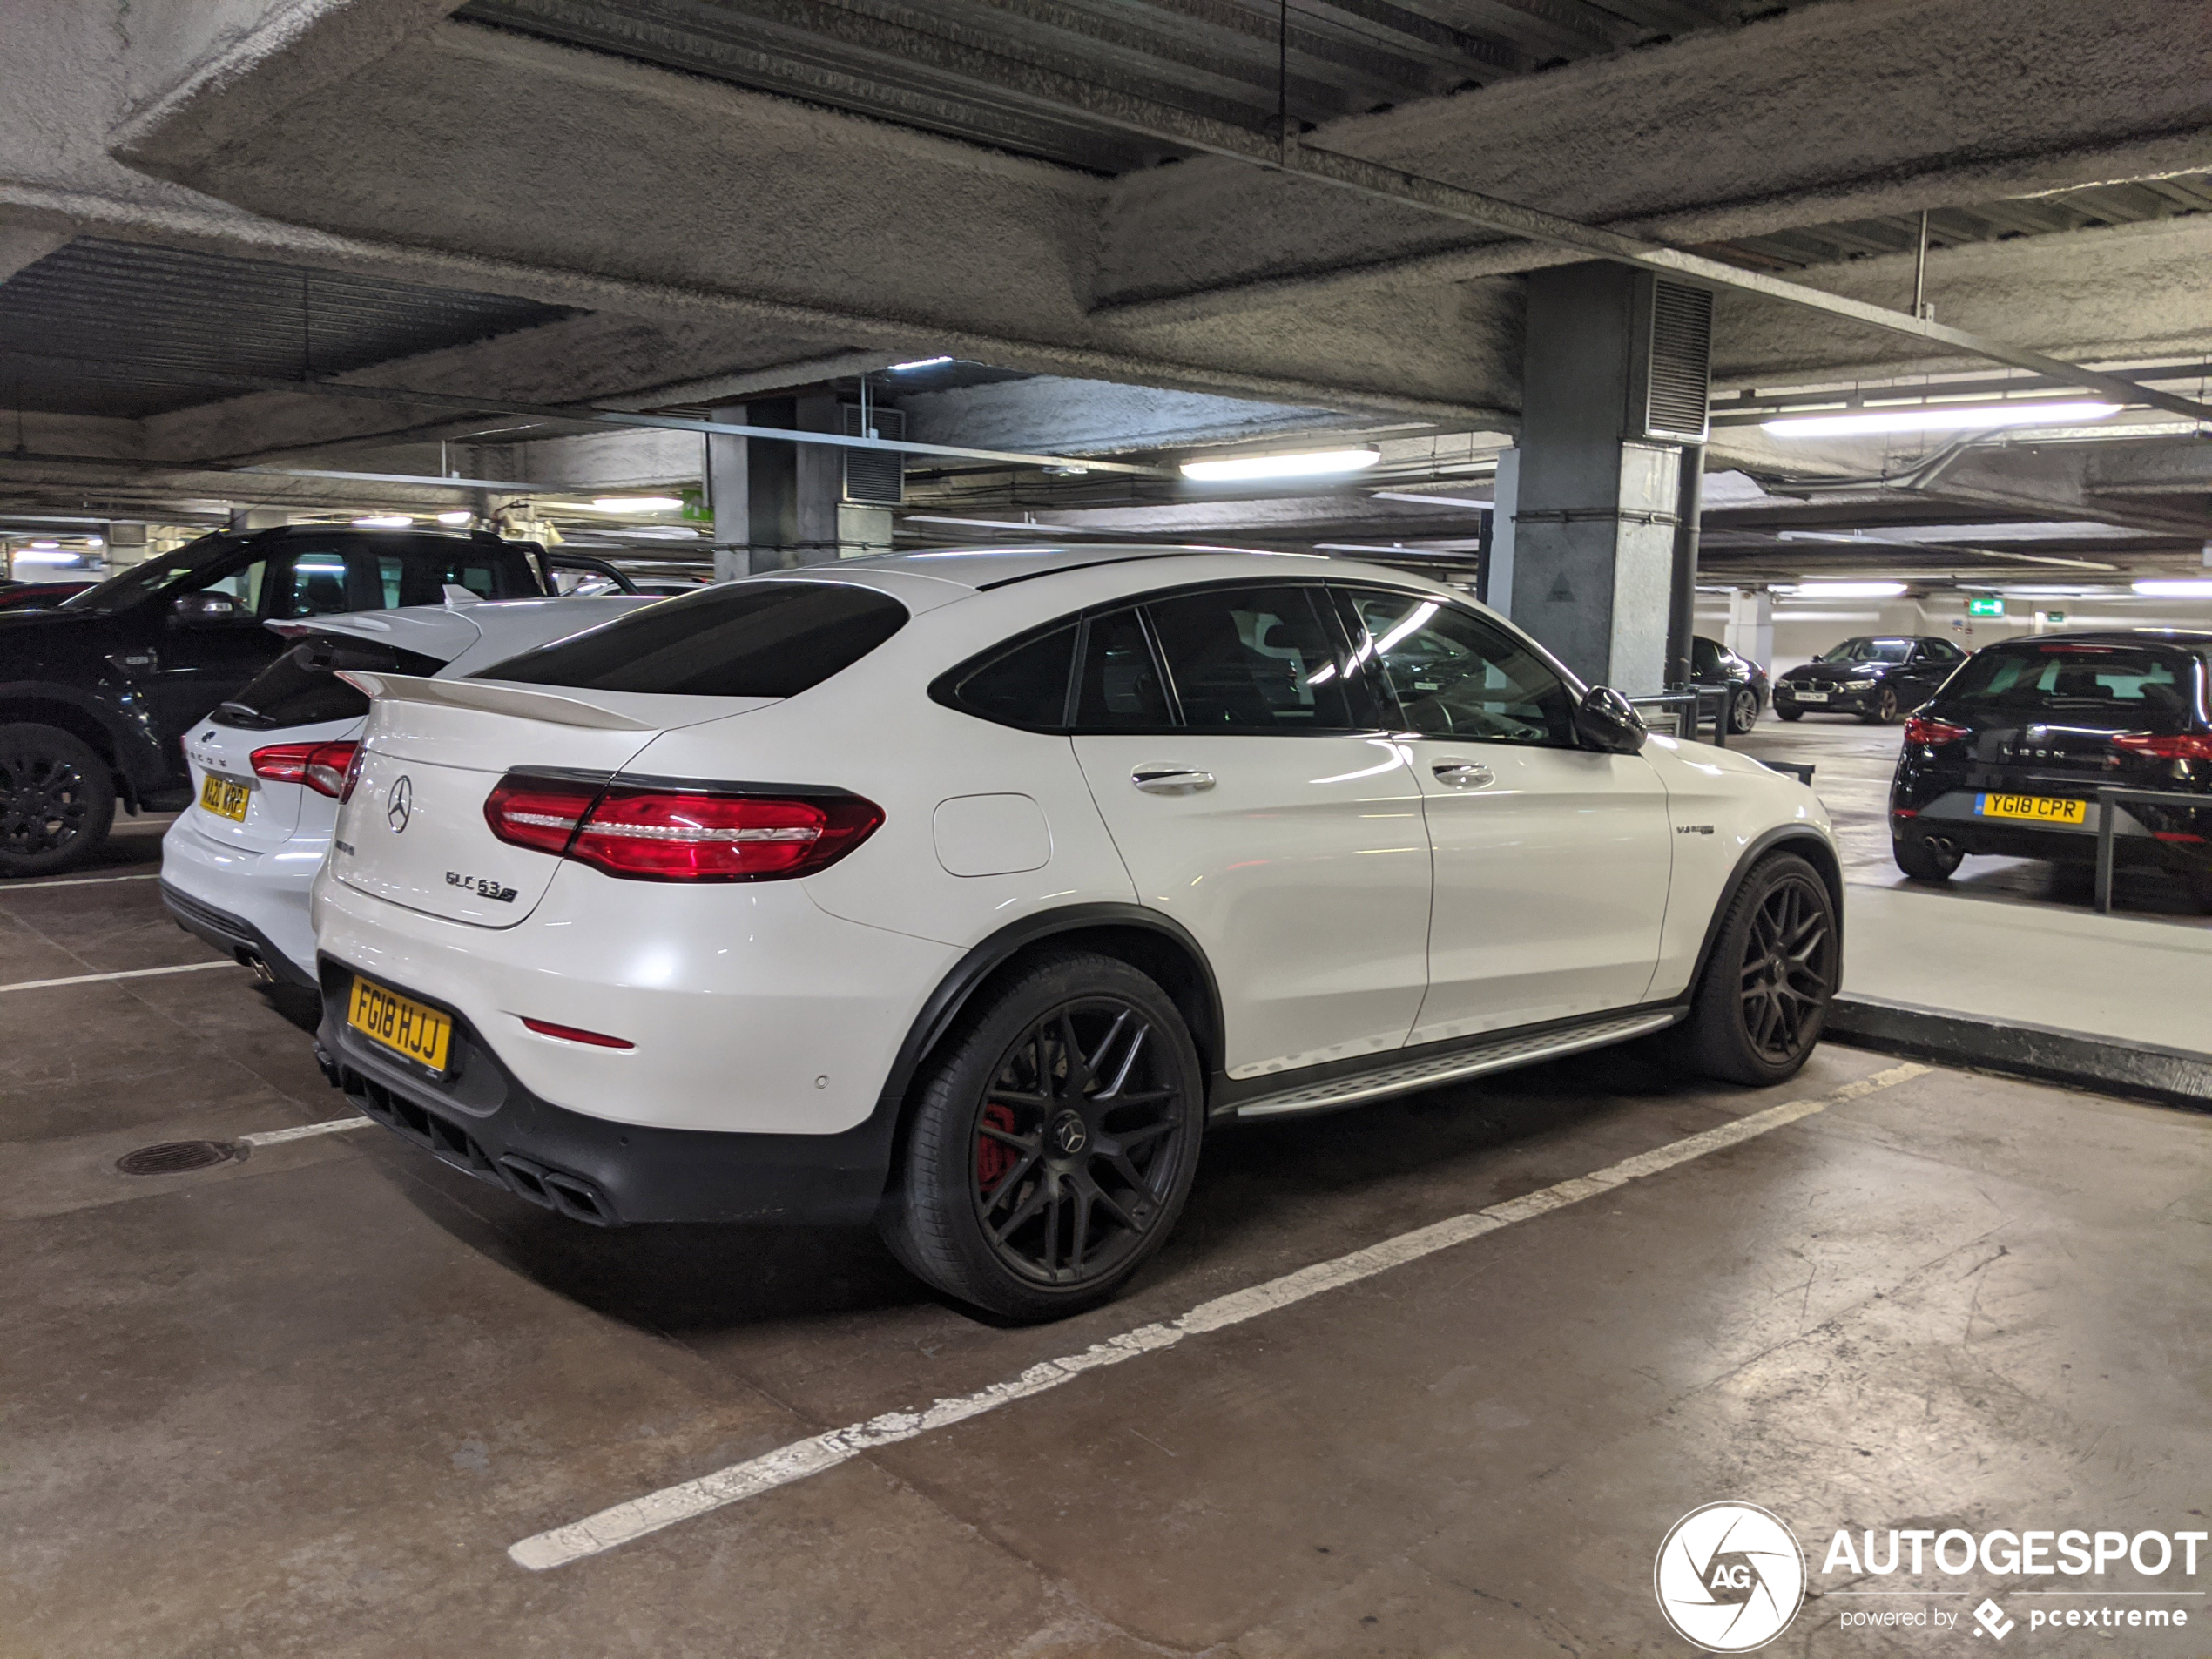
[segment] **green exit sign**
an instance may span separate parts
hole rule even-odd
[[[2001,617],[2006,614],[2005,603],[2002,597],[1994,596],[1971,597],[1967,604],[1967,615],[1975,617]]]
[[[2067,620],[2067,613],[2063,610],[2050,610],[2046,613],[2047,622],[2052,624],[2063,624]]]

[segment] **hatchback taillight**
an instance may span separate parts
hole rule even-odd
[[[342,799],[357,768],[358,744],[349,741],[272,745],[252,752],[251,763],[255,774],[265,780],[300,784],[331,799]]]
[[[2155,736],[2146,734],[2123,733],[2113,737],[2114,746],[2133,754],[2157,759],[2212,759],[2212,735],[2193,734]]]
[[[349,801],[364,768],[366,759],[366,750],[356,744],[351,759],[346,767],[338,797],[341,804]]]
[[[1972,735],[1971,729],[1927,716],[1914,716],[1907,720],[1904,736],[1905,743],[1935,746],[1965,738]]]
[[[503,841],[570,858],[625,879],[706,881],[775,880],[807,874],[828,866],[859,845],[884,820],[881,809],[859,797],[840,794],[789,795],[612,786],[510,772],[493,791],[483,809],[493,834]]]

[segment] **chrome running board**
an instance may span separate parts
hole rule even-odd
[[[1680,1008],[1655,1011],[1639,1011],[1600,1022],[1515,1038],[1508,1036],[1494,1043],[1295,1088],[1243,1103],[1228,1114],[1238,1118],[1263,1117],[1323,1110],[1404,1094],[1494,1071],[1531,1064],[1625,1040],[1672,1025],[1687,1012]]]

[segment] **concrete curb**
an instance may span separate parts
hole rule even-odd
[[[2143,1043],[2127,1042],[2023,1022],[2008,1022],[1958,1012],[1919,1008],[1866,996],[1838,996],[1830,1006],[1824,1037],[1850,1046],[2138,1098],[2200,1111],[2212,1111],[2212,1055]]]

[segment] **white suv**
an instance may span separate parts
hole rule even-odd
[[[454,1165],[583,1221],[875,1219],[906,1264],[952,1296],[1011,1318],[1050,1318],[1106,1297],[1157,1246],[1184,1203],[1207,1123],[1316,1112],[1662,1031],[1704,1071],[1754,1084],[1788,1077],[1816,1042],[1840,965],[1840,871],[1824,812],[1810,789],[1732,752],[1651,737],[1615,692],[1588,691],[1524,634],[1453,590],[1393,571],[1300,556],[1106,548],[916,554],[810,568],[713,587],[460,680],[350,674],[375,699],[315,898],[326,1067],[357,1105]]]
[[[334,677],[336,669],[380,667],[426,674],[460,674],[607,621],[652,601],[643,597],[548,598],[483,604],[457,587],[446,604],[336,614],[266,624],[299,642],[192,729],[182,739],[194,799],[164,833],[161,888],[165,905],[179,925],[274,981],[315,986],[308,893],[327,851],[341,786],[368,709],[365,697]]]

